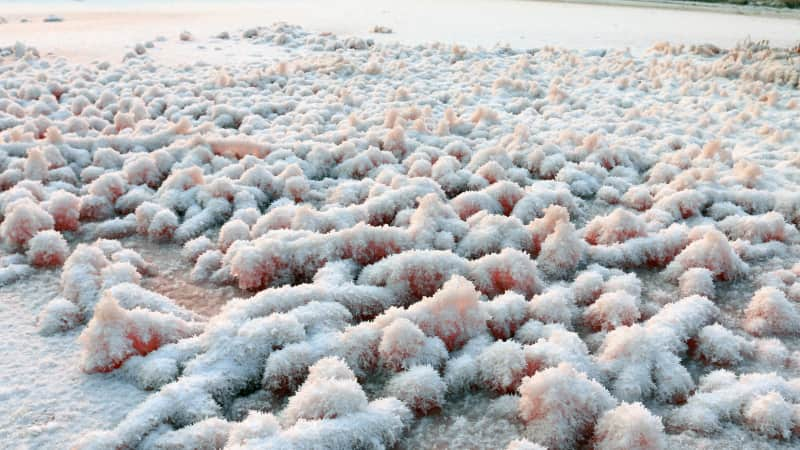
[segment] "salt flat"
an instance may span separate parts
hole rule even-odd
[[[0,363],[0,440],[20,448],[538,448],[796,448],[800,438],[800,245],[800,192],[798,63],[796,22],[779,17],[528,2],[445,2],[398,5],[376,2],[363,14],[357,3],[281,2],[225,8],[188,2],[134,9],[124,4],[79,4],[13,5],[2,13],[11,22],[0,25],[0,337],[9,349]],[[393,33],[369,32],[377,24]],[[52,13],[64,21],[41,22]]]
[[[705,11],[660,9],[530,1],[442,0],[434,2],[412,0],[400,3],[380,0],[367,3],[351,0],[328,2],[313,0],[286,1],[270,0],[259,2],[235,1],[222,4],[201,1],[145,2],[130,3],[122,1],[104,2],[87,0],[82,2],[58,1],[36,3],[4,1],[2,15],[9,21],[0,28],[0,43],[22,40],[46,53],[65,56],[80,62],[118,58],[122,49],[163,36],[170,38],[152,55],[164,62],[192,63],[199,54],[206,62],[219,63],[247,57],[250,53],[237,49],[224,53],[211,51],[191,52],[185,47],[172,46],[180,30],[188,30],[203,40],[225,30],[242,29],[282,21],[303,26],[312,31],[362,35],[377,24],[393,29],[393,34],[372,36],[378,41],[417,44],[438,41],[451,44],[491,47],[497,43],[506,43],[519,48],[530,48],[550,45],[586,49],[608,47],[644,50],[654,43],[665,40],[690,44],[711,43],[729,48],[748,36],[754,40],[766,39],[778,46],[786,47],[796,44],[800,23],[796,12],[790,11],[773,16],[723,14]],[[42,19],[52,14],[65,18],[62,23],[43,23]],[[29,23],[18,23],[21,18],[30,19]]]

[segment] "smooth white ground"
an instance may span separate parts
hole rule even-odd
[[[78,366],[80,346],[77,340],[80,330],[48,337],[39,335],[35,321],[39,310],[58,293],[58,276],[52,271],[40,271],[31,277],[0,289],[0,341],[2,345],[0,361],[0,440],[4,448],[27,449],[46,449],[63,448],[78,435],[95,429],[113,426],[133,407],[145,399],[148,393],[112,374],[85,375]]]
[[[285,21],[318,32],[327,31],[347,35],[364,35],[375,25],[388,26],[393,34],[371,36],[378,41],[399,41],[408,45],[436,41],[472,46],[491,46],[501,41],[519,49],[552,45],[570,48],[617,48],[646,49],[655,42],[664,40],[692,44],[709,42],[728,48],[748,37],[754,40],[768,39],[773,45],[785,47],[796,44],[800,35],[800,20],[795,12],[785,12],[785,18],[726,14],[705,11],[543,2],[537,1],[455,0],[359,1],[283,0],[214,2],[194,1],[157,2],[91,1],[17,2],[0,0],[0,12],[9,22],[0,26],[0,43],[12,43],[18,39],[43,51],[82,62],[101,60],[116,61],[137,43],[152,40],[161,34],[169,39],[150,54],[163,62],[192,63],[200,56],[209,63],[228,63],[235,59],[253,60],[264,55],[240,48],[206,52],[191,51],[204,44],[181,45],[177,38],[180,31],[187,30],[201,40],[225,30],[233,32],[243,28],[268,25],[276,21]],[[45,23],[41,20],[52,13],[64,18],[63,22]],[[19,23],[22,18],[30,19],[28,23]]]

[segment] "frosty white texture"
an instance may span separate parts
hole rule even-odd
[[[0,294],[60,276],[60,285],[37,310],[40,339],[79,339],[82,353],[71,362],[92,377],[124,382],[153,392],[109,429],[74,433],[75,448],[422,448],[442,446],[509,448],[674,448],[718,439],[722,447],[745,438],[752,446],[800,443],[799,265],[800,183],[797,54],[750,41],[730,50],[659,43],[643,55],[617,50],[583,52],[547,47],[531,50],[381,43],[277,24],[211,39],[187,31],[170,36],[176,45],[237,43],[238,48],[275,51],[258,63],[164,65],[152,58],[160,43],[134,45],[122,63],[75,64],[47,57],[22,44],[0,51],[0,256]],[[208,317],[198,314],[212,292],[227,300]],[[179,304],[172,294],[182,286],[199,289]],[[186,277],[174,277],[170,263],[182,264]]]

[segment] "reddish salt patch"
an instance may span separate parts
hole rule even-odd
[[[113,359],[109,364],[101,366],[96,366],[86,369],[87,373],[109,373],[121,367],[123,363],[136,354],[143,356],[157,349],[161,346],[161,340],[157,334],[153,334],[149,339],[145,341],[139,336],[132,332],[130,332],[125,336],[131,343],[132,348],[136,352],[125,352],[127,353],[119,358]]]
[[[352,259],[359,264],[364,265],[371,264],[380,260],[391,254],[399,253],[401,249],[397,243],[391,241],[383,242],[379,242],[375,240],[367,240],[366,243],[356,242],[346,242],[342,251],[342,259]]]
[[[53,194],[48,211],[53,218],[55,231],[73,231],[77,230],[79,226],[80,206],[80,201],[78,197],[72,194],[60,191]]]
[[[407,276],[409,287],[409,293],[415,298],[420,299],[424,297],[433,295],[442,285],[444,280],[444,274],[440,272],[429,274],[426,272],[411,271]]]
[[[506,216],[510,215],[518,201],[522,198],[523,194],[522,191],[513,191],[502,194],[496,199],[500,204],[503,210],[503,212]]]
[[[79,219],[78,221],[79,214],[77,214],[77,210],[75,210],[76,214],[72,214],[65,211],[64,213],[54,214],[54,229],[58,231],[74,231],[78,229],[79,225]]]
[[[91,369],[86,373],[109,373],[119,368],[122,364],[127,358],[122,360],[113,362],[114,363],[107,366],[97,367]]]
[[[153,334],[150,339],[145,341],[139,336],[133,333],[129,333],[126,337],[131,340],[133,348],[141,355],[145,355],[159,348],[161,344],[161,340],[157,334]]]
[[[461,207],[462,208],[457,208],[457,212],[459,216],[462,220],[466,220],[471,216],[481,211],[482,211],[481,206],[474,204],[468,204]]]
[[[442,333],[436,334],[444,343],[449,352],[461,347],[466,340],[461,335],[459,331],[455,331],[450,333]]]
[[[663,268],[675,259],[676,256],[685,248],[683,243],[678,243],[673,246],[666,246],[661,249],[645,249],[645,262],[648,268],[652,269]]]
[[[379,213],[378,212],[372,213],[368,216],[367,221],[368,225],[377,226],[387,225],[391,224],[395,217],[396,213],[393,211],[389,212]]]
[[[33,255],[31,262],[34,266],[43,267],[52,267],[59,266],[64,263],[65,257],[62,253],[56,253],[38,252]]]
[[[123,355],[118,358],[114,358],[107,365],[91,367],[87,369],[87,373],[109,373],[121,367],[123,363],[136,354],[143,356],[159,348],[162,345],[161,338],[154,332],[149,339],[145,340],[132,331],[125,336],[131,342],[131,346],[134,351],[128,351]]]
[[[503,178],[498,177],[497,174],[490,171],[482,171],[480,170],[475,173],[481,176],[490,184],[494,184],[501,180]]]
[[[155,228],[151,227],[150,232],[150,236],[155,240],[167,240],[171,238],[176,228],[175,226],[169,225],[164,226]]]
[[[490,275],[493,285],[494,291],[500,293],[516,288],[519,283],[514,278],[510,270],[498,269],[490,270]],[[522,291],[527,292],[524,288]]]
[[[500,322],[489,320],[487,322],[487,326],[490,332],[495,339],[499,340],[503,340],[510,339],[516,332],[518,328],[517,323],[513,322]]]
[[[681,204],[679,207],[680,212],[683,218],[686,219],[695,215],[699,213],[696,208],[695,208],[690,205]]]

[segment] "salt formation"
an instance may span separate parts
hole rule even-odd
[[[690,398],[686,404],[677,409],[671,419],[671,424],[677,428],[689,429],[704,433],[710,433],[720,430],[727,421],[739,423],[764,436],[779,439],[790,439],[798,424],[797,408],[799,395],[796,380],[787,380],[773,373],[759,373],[736,375],[724,369],[710,373],[702,378],[698,392]]]
[[[662,422],[658,417],[653,415],[640,403],[624,403],[607,412],[599,419],[595,433],[596,448],[607,450],[618,449],[658,450],[667,448],[666,439]]]
[[[4,211],[5,218],[0,227],[0,235],[6,244],[15,249],[19,249],[24,248],[33,237],[39,232],[45,230],[52,229],[54,224],[53,218],[36,203],[25,199],[21,199],[5,206]]]
[[[767,334],[795,334],[800,332],[800,312],[795,304],[787,299],[784,293],[774,287],[764,287],[757,291],[745,311],[745,320],[742,327],[749,332],[756,335]]]
[[[439,375],[431,366],[417,366],[392,378],[387,385],[387,393],[401,400],[412,410],[420,414],[425,414],[441,408],[444,403],[444,397],[446,386]]]
[[[519,407],[520,418],[526,423],[526,433],[530,439],[540,442],[550,448],[571,448],[591,438],[596,423],[601,414],[613,407],[615,403],[613,398],[603,386],[566,364],[553,368],[547,369],[523,381],[519,389],[521,396]]]
[[[80,337],[84,348],[82,367],[86,372],[108,372],[120,366],[126,359],[135,354],[146,355],[164,344],[174,342],[197,333],[202,328],[170,315],[140,309],[124,310],[112,296],[108,295],[96,305],[93,317]]]
[[[68,247],[67,243],[59,232],[52,230],[45,230],[37,233],[28,243],[27,255],[31,264],[35,266],[59,266],[64,263],[68,253]]]
[[[44,59],[23,43],[0,51],[0,290],[15,290],[20,280],[60,277],[58,290],[38,312],[38,330],[54,342],[79,336],[83,356],[73,363],[99,383],[107,379],[147,389],[150,395],[107,430],[75,431],[74,448],[427,448],[469,440],[473,448],[598,448],[761,447],[798,444],[800,288],[799,196],[797,55],[752,42],[730,50],[660,44],[642,56],[619,50],[580,52],[550,47],[525,51],[500,46],[490,49],[431,44],[414,47],[310,32],[286,23],[220,34],[213,42],[269,50],[258,64],[172,66],[155,63],[149,44],[136,44],[124,63],[71,64],[62,59]],[[203,292],[221,293],[227,302],[207,318],[189,309],[204,306]],[[199,47],[206,41],[184,30],[175,45]],[[191,293],[179,303],[169,295],[191,285]]]
[[[598,362],[610,378],[609,389],[618,398],[624,401],[638,401],[654,396],[663,402],[680,402],[690,394],[694,387],[692,378],[688,371],[682,364],[679,355],[687,350],[687,341],[694,338],[704,325],[709,324],[717,313],[717,309],[708,299],[698,296],[683,298],[677,302],[669,304],[642,325],[637,324],[617,328],[607,334],[599,350]]]

